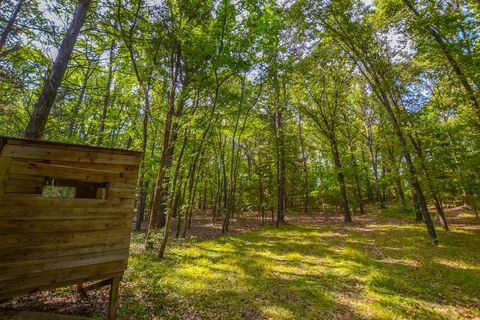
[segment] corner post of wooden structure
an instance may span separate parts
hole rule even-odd
[[[119,285],[121,278],[122,277],[113,277],[112,280],[110,292],[110,299],[109,304],[108,319],[110,320],[114,320],[117,318],[118,298],[119,289]]]

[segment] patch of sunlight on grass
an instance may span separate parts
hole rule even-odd
[[[177,319],[188,318],[211,319],[438,319],[466,318],[480,318],[478,301],[480,272],[480,230],[472,228],[466,232],[461,225],[452,225],[453,232],[448,233],[438,230],[441,246],[433,247],[427,239],[424,225],[412,222],[410,212],[388,209],[384,215],[379,211],[366,227],[358,223],[346,229],[341,225],[286,225],[278,229],[272,226],[266,226],[237,235],[229,235],[206,241],[174,243],[168,250],[166,259],[158,261],[153,253],[132,254],[122,290],[122,317],[126,319]],[[132,247],[143,238],[134,236]]]
[[[282,307],[273,305],[274,306],[264,306],[260,309],[265,316],[271,319],[279,319],[277,320],[286,319],[295,319],[295,318],[292,312],[287,309],[283,308]]]
[[[434,258],[437,263],[450,268],[468,270],[475,270],[480,271],[480,264],[475,265],[473,264],[467,263],[463,261],[454,261],[447,259],[442,259]]]
[[[438,312],[438,308],[414,299],[391,295],[387,296],[383,295],[379,295],[375,296],[372,296],[367,303],[360,303],[356,305],[361,311],[371,319],[403,319],[407,320],[412,319],[448,319],[447,315]]]

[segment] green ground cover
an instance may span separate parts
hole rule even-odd
[[[480,318],[480,230],[473,216],[465,216],[471,224],[452,224],[452,231],[448,233],[439,230],[440,245],[436,248],[427,241],[424,225],[400,218],[403,214],[393,209],[374,216],[365,217],[350,225],[330,224],[287,225],[277,229],[271,226],[262,227],[242,234],[228,235],[210,240],[177,243],[168,250],[166,259],[158,261],[153,253],[132,254],[123,287],[122,318],[131,319],[372,319],[431,319]],[[140,236],[135,236],[133,247],[141,241]]]

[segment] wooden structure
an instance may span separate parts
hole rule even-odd
[[[134,200],[138,169],[141,153],[130,151],[0,137],[0,301],[41,290],[77,284],[82,292],[89,287],[82,287],[82,282],[104,280],[92,287],[111,284],[109,319],[115,319],[119,282],[127,265],[131,228],[134,209]]]

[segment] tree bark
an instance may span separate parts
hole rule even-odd
[[[298,117],[298,134],[300,145],[302,157],[303,180],[303,184],[304,204],[303,208],[304,214],[308,214],[308,203],[309,199],[308,182],[308,176],[307,157],[305,149],[304,137],[303,136],[302,123],[301,114],[299,114]]]
[[[73,109],[72,115],[70,120],[69,123],[67,135],[70,138],[74,136],[76,129],[77,119],[82,103],[84,99],[89,79],[90,79],[91,75],[90,70],[88,70],[86,74],[82,83],[82,87],[81,87],[79,96],[75,105]]]
[[[413,194],[413,200],[416,217],[416,221],[423,221],[423,218],[421,210],[419,205],[418,198],[415,192]]]
[[[344,218],[344,222],[347,223],[351,222],[352,220],[349,207],[346,186],[342,166],[338,149],[338,144],[334,136],[332,134],[329,138],[333,160],[334,160],[335,169],[337,174],[337,180],[340,188],[340,192],[342,204],[342,210]]]
[[[347,138],[348,142],[347,142],[349,150],[351,164],[354,172],[355,188],[355,193],[359,207],[360,212],[361,216],[365,214],[363,201],[363,197],[361,187],[358,171],[357,161],[355,157],[353,145],[351,140],[353,139],[347,115],[343,113],[346,128]]]
[[[382,197],[380,193],[379,180],[378,171],[377,152],[378,149],[374,151],[373,148],[373,143],[368,142],[368,146],[370,155],[371,164],[373,173],[374,180],[375,190],[376,201],[380,204],[380,208],[385,208],[385,204]]]
[[[113,79],[113,63],[115,44],[115,40],[112,40],[109,53],[108,77],[107,80],[106,91],[103,102],[101,118],[100,119],[100,123],[96,145],[99,146],[103,144],[104,135],[105,129],[105,123],[110,103],[112,81]]]
[[[34,110],[29,123],[26,129],[24,136],[30,139],[40,139],[43,137],[46,124],[53,104],[69,62],[77,39],[86,16],[91,0],[79,0],[74,15],[73,19],[63,40],[54,63],[51,71],[44,85],[39,98],[35,105]]]
[[[441,203],[438,197],[427,167],[425,162],[426,160],[419,140],[417,140],[412,136],[410,134],[410,138],[419,158],[420,165],[425,177],[430,194],[431,197],[434,202],[437,212],[439,217],[440,223],[445,231],[449,231],[448,225],[444,211]]]
[[[135,231],[139,231],[141,229],[141,225],[144,218],[145,210],[146,206],[147,194],[145,179],[145,154],[147,149],[148,137],[149,112],[150,108],[150,85],[145,88],[144,99],[144,107],[142,127],[142,152],[139,170],[138,193],[137,211],[136,214]]]
[[[169,197],[167,208],[166,223],[165,222],[164,234],[162,240],[160,249],[158,255],[159,258],[163,258],[165,250],[171,231],[172,212],[174,207],[175,197],[171,196],[173,197]],[[180,152],[178,156],[172,183],[172,194],[176,194],[176,188],[181,165],[184,152],[187,142],[188,136],[188,132],[185,132],[184,139]]]
[[[168,101],[168,107],[165,122],[162,151],[158,170],[156,183],[153,197],[148,229],[145,244],[146,248],[151,248],[152,244],[150,241],[150,234],[153,232],[157,225],[158,214],[160,210],[160,206],[163,199],[164,179],[166,175],[166,165],[169,155],[169,148],[172,126],[175,108],[175,93],[177,86],[177,82],[180,60],[180,56],[178,54],[174,63],[172,55],[172,59],[173,64],[172,69],[172,78]]]
[[[16,6],[1,35],[0,36],[0,53],[6,44],[7,39],[9,35],[12,31],[16,20],[20,12],[25,1],[26,0],[19,0]]]

